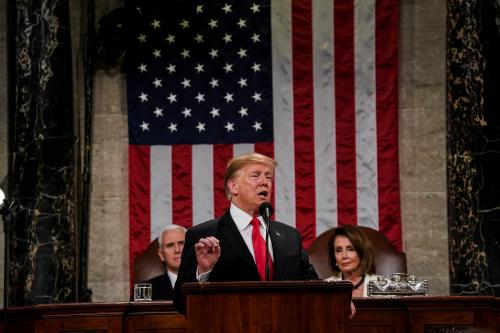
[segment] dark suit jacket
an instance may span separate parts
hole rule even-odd
[[[197,260],[194,245],[202,238],[213,236],[219,240],[221,248],[221,256],[209,275],[209,281],[259,281],[260,277],[253,258],[229,212],[220,218],[209,221],[193,227],[186,232],[185,244],[182,255],[178,278],[174,290],[174,302],[178,311],[184,312],[183,300],[180,287],[185,282],[196,282]],[[301,237],[297,230],[283,223],[271,221],[270,226],[270,239],[272,243],[274,264],[273,280],[301,280],[318,279],[317,274],[314,268],[309,262],[308,256],[301,244]]]
[[[166,271],[164,274],[155,277],[149,280],[142,282],[152,284],[152,301],[159,300],[172,300],[173,296],[173,290],[170,279]]]

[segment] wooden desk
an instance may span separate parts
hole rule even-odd
[[[90,331],[120,333],[123,331],[122,325],[123,315],[128,306],[128,303],[76,303],[72,304],[52,304],[31,306],[27,307],[9,308],[8,313],[8,333],[35,332],[39,333],[52,332],[81,332]],[[3,333],[3,310],[2,315],[1,332]]]
[[[8,333],[25,333],[34,332],[38,333],[87,332],[105,332],[112,333],[135,332],[182,333],[186,332],[187,323],[184,316],[175,311],[172,301],[164,302],[151,302],[137,303],[133,302],[115,303],[77,303],[40,305],[28,307],[12,308],[8,310]],[[3,322],[0,322],[0,332],[3,333]]]
[[[188,325],[187,333],[195,333],[202,332],[206,333],[237,332],[266,333],[303,333],[307,332],[322,333],[345,333],[352,291],[352,284],[344,281],[329,282],[319,281],[283,281],[251,282],[213,282],[204,284],[194,283],[185,283],[182,287],[182,291],[186,297]]]
[[[394,333],[398,332],[421,333],[460,333],[471,327],[488,329],[492,332],[500,333],[500,298],[488,297],[464,297],[460,296],[424,297],[416,297],[381,298],[361,298],[353,300],[357,310],[356,316],[348,323],[350,333]]]
[[[466,333],[466,328],[481,327],[496,333],[500,333],[500,298],[488,297],[415,297],[374,299],[370,298],[354,299],[357,310],[356,317],[348,322],[347,333]],[[83,303],[42,305],[9,309],[9,333],[21,333],[103,332],[116,333],[130,332],[167,333],[185,333],[187,326],[186,318],[175,311],[172,302],[131,303]]]
[[[137,303],[131,302],[124,315],[124,328],[123,332],[130,332],[167,333],[185,333],[187,329],[187,323],[184,315],[179,314],[174,308],[173,304],[170,302],[151,302]]]

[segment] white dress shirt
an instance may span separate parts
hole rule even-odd
[[[254,218],[248,214],[244,211],[239,208],[235,205],[231,203],[230,210],[230,214],[238,229],[244,241],[253,257],[255,262],[255,256],[253,248],[252,237],[252,232],[253,228],[250,222]],[[266,233],[265,224],[261,215],[258,218],[260,222],[260,232],[265,242]],[[271,258],[273,258],[273,251],[271,241],[269,237],[268,247]]]
[[[167,269],[167,273],[172,286],[172,288],[174,288],[176,280],[177,280],[177,274],[168,270]]]
[[[230,210],[230,214],[238,229],[246,245],[253,257],[255,262],[255,256],[253,248],[252,237],[252,232],[253,228],[250,222],[254,218],[231,202]],[[197,269],[196,276],[197,274],[197,281],[204,282],[208,281],[209,275],[211,271],[199,274]],[[265,224],[261,215],[258,218],[260,222],[260,232],[265,242],[266,233]],[[271,241],[269,237],[268,247],[270,256],[273,261],[273,251]]]

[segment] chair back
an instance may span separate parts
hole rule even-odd
[[[134,263],[133,282],[136,283],[145,281],[160,275],[165,272],[165,265],[160,259],[157,252],[158,250],[158,238],[152,241],[146,250],[140,254],[134,259]]]
[[[393,273],[407,273],[407,268],[406,253],[397,251],[383,233],[374,229],[366,227],[358,226],[365,234],[370,241],[374,251],[374,258],[376,269],[375,274],[387,276]],[[333,234],[334,229],[330,229],[318,236],[313,242],[308,252],[310,262],[315,268],[320,278],[324,279],[333,275],[334,273],[329,264],[328,249],[328,241]]]

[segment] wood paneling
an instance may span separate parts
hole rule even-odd
[[[319,333],[344,333],[352,291],[352,284],[344,282],[304,281],[271,281],[269,282],[221,282],[201,284],[197,283],[187,283],[182,286],[182,290],[187,296],[188,333],[202,332],[211,333],[227,332],[270,333],[279,333],[283,332],[292,333],[312,332]]]
[[[357,309],[355,317],[347,322],[346,332],[353,333],[408,333],[463,332],[464,328],[477,327],[485,329],[489,332],[500,333],[500,298],[488,297],[398,297],[396,298],[367,298],[353,299]],[[135,333],[186,333],[188,324],[184,316],[176,312],[171,302],[156,302],[132,303],[85,303],[42,305],[9,309],[8,314],[8,331],[16,333],[32,332],[39,333],[88,332],[122,333],[126,332]],[[289,298],[287,307],[275,307],[275,311],[294,311],[290,317],[293,324],[300,326],[300,309],[303,305],[301,296]],[[334,310],[323,308],[325,303],[319,302],[320,309],[315,308],[314,312]],[[255,294],[253,303],[261,307],[259,294]],[[244,307],[249,305],[232,304],[232,306]],[[4,333],[2,327],[0,321],[0,333]],[[246,331],[242,325],[242,332]]]

